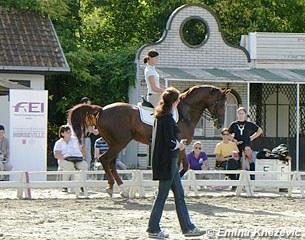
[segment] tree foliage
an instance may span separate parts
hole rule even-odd
[[[224,0],[222,1],[210,1],[212,7],[220,20],[225,37],[231,44],[238,45],[240,40],[240,36],[249,32],[305,32],[305,24],[299,24],[303,22],[305,11],[305,1],[295,0],[285,1],[287,0],[263,0],[251,1],[229,0]]]

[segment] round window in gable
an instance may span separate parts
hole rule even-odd
[[[204,20],[198,17],[190,17],[183,22],[180,28],[180,36],[183,42],[188,46],[192,48],[196,48],[202,46],[208,39],[209,35],[209,31],[208,26]]]

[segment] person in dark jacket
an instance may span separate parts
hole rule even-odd
[[[186,236],[199,236],[205,234],[202,230],[198,228],[191,222],[184,197],[184,193],[179,172],[177,163],[178,159],[179,150],[182,151],[185,147],[183,139],[180,142],[177,140],[179,131],[178,127],[173,118],[172,112],[177,106],[179,102],[179,97],[180,93],[177,89],[170,87],[165,90],[162,94],[161,99],[155,111],[155,119],[152,140],[152,162],[153,180],[159,180],[158,194],[155,200],[150,217],[147,231],[150,238],[161,239],[169,237],[169,235],[160,230],[160,221],[166,200],[170,189],[172,189],[174,195],[177,214],[182,232]]]

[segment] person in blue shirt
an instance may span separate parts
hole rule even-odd
[[[102,170],[103,168],[103,167],[99,161],[98,160],[98,159],[103,153],[108,151],[109,147],[108,145],[102,137],[100,137],[95,141],[94,148],[94,166],[93,168],[97,170]],[[120,152],[116,161],[116,166],[117,170],[126,170],[127,168],[127,166],[121,161],[122,157],[122,152]],[[123,174],[122,178],[125,180],[129,178]],[[98,176],[98,180],[101,180],[100,177],[101,176]],[[106,178],[106,174],[104,178],[105,180]]]
[[[203,150],[202,152],[202,144],[200,141],[196,141],[193,145],[193,151],[187,154],[187,160],[189,165],[189,169],[196,170],[208,170],[209,168],[208,160],[207,155]]]

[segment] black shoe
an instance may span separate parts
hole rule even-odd
[[[83,194],[84,192],[84,188],[82,187],[81,186],[80,190]]]
[[[68,188],[64,188],[63,187],[62,192],[68,192]]]

